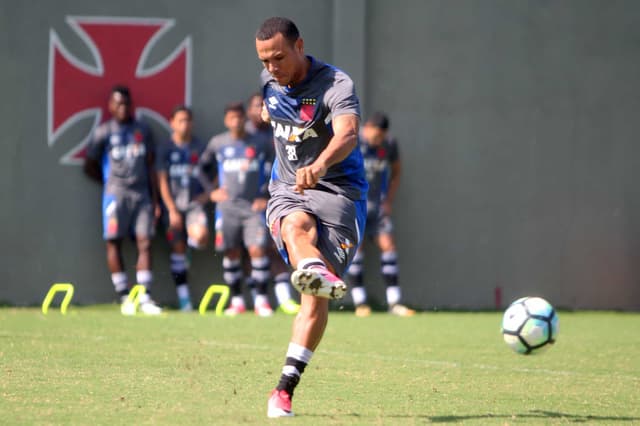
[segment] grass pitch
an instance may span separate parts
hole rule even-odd
[[[121,316],[116,305],[80,308],[72,306],[65,317],[52,309],[46,317],[35,309],[0,308],[0,424],[144,425],[257,424],[351,425],[452,423],[485,425],[526,424],[640,424],[640,314],[594,312],[560,313],[560,334],[556,345],[541,355],[523,356],[511,352],[499,334],[501,313],[424,313],[411,318],[395,318],[381,312],[363,320],[348,312],[332,312],[324,340],[305,373],[294,398],[295,418],[271,420],[266,418],[266,397],[278,380],[290,333],[292,317],[280,314],[268,319],[247,315],[232,319],[171,312],[161,318]]]

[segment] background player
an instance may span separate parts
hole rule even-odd
[[[149,295],[152,280],[150,247],[152,238],[156,211],[159,212],[154,167],[154,146],[147,127],[133,118],[131,108],[131,98],[128,88],[124,86],[115,86],[111,92],[108,104],[111,119],[97,127],[88,145],[84,170],[87,175],[104,184],[102,206],[104,237],[106,242],[107,260],[113,284],[122,302],[125,302],[129,291],[129,285],[122,258],[122,239],[130,235],[135,238],[138,255],[136,270],[137,283],[144,285],[147,291],[140,299],[140,310],[146,314],[158,314],[162,311],[152,300]],[[122,309],[123,314],[135,314],[132,304],[123,303]]]
[[[393,204],[400,180],[401,166],[396,139],[388,137],[389,120],[387,116],[380,112],[375,112],[365,123],[362,130],[360,148],[363,155],[369,189],[367,201],[367,219],[366,234],[374,238],[380,250],[381,272],[386,284],[386,298],[390,313],[399,316],[413,316],[415,312],[400,303],[401,297],[401,290],[398,284],[398,268],[396,247],[393,235],[393,225],[391,217]],[[358,250],[348,271],[347,277],[352,289],[352,294],[357,316],[363,317],[371,315],[371,309],[367,303],[367,296],[364,284],[364,273],[363,269],[364,251],[362,245]]]
[[[279,305],[279,310],[287,314],[295,314],[299,311],[300,305],[291,297],[290,286],[290,273],[288,267],[279,255],[272,240],[270,240],[267,250],[271,263],[271,273],[274,278],[274,286],[276,298]],[[261,116],[263,101],[262,93],[255,93],[249,98],[247,106],[247,118],[245,128],[248,133],[260,138],[264,139],[266,144],[273,144],[273,130],[270,123],[264,121]],[[269,172],[272,164],[269,164]]]
[[[241,285],[243,277],[242,266],[243,243],[249,254],[251,265],[251,276],[249,281],[254,295],[254,312],[260,316],[271,316],[273,312],[268,300],[267,287],[270,280],[270,264],[266,250],[268,241],[264,216],[268,197],[268,190],[266,170],[273,157],[272,145],[245,132],[246,113],[242,103],[232,103],[225,108],[224,123],[228,131],[213,137],[203,154],[201,163],[207,168],[217,164],[217,173],[218,188],[211,193],[211,200],[216,202],[215,237],[216,250],[223,253],[223,274],[225,282],[231,289],[231,305],[224,311],[228,315],[236,315],[246,311]]]
[[[367,186],[361,153],[358,149],[359,102],[355,94],[353,82],[344,72],[304,54],[304,43],[294,23],[286,18],[275,17],[264,21],[256,33],[256,51],[265,68],[262,73],[265,103],[263,118],[270,121],[274,130],[277,157],[272,170],[267,218],[273,238],[282,255],[296,269],[291,276],[292,285],[301,292],[301,308],[294,321],[293,330],[280,380],[269,397],[267,416],[272,417],[292,416],[291,398],[303,372],[322,338],[328,320],[329,298],[340,299],[346,291],[346,285],[339,277],[347,268],[360,242],[366,216],[366,196]]]
[[[170,267],[175,282],[180,311],[192,311],[187,272],[188,267],[187,254],[188,246],[199,250],[206,246],[209,235],[204,205],[209,201],[210,181],[200,170],[199,161],[205,145],[192,135],[192,124],[193,116],[190,108],[180,105],[173,109],[170,119],[170,123],[172,131],[171,138],[159,147],[156,164],[160,194],[166,210],[167,228],[167,238],[171,246]]]

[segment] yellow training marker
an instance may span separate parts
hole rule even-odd
[[[60,307],[60,311],[64,316],[67,312],[67,308],[73,296],[74,292],[74,286],[70,283],[56,283],[51,286],[43,302],[42,306],[42,310],[43,314],[47,314],[50,305],[54,297],[57,292],[65,292],[65,295]]]
[[[131,289],[126,299],[121,308],[121,312],[125,315],[134,315],[137,311],[138,307],[140,303],[140,297],[146,293],[146,286],[139,284],[135,284]]]
[[[212,298],[216,294],[220,294],[220,297],[216,305],[215,311],[217,316],[223,316],[223,310],[228,300],[230,291],[229,287],[225,285],[213,284],[207,290],[202,298],[201,302],[199,306],[199,311],[200,315],[205,315],[208,306]]]

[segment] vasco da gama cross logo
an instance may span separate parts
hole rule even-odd
[[[136,116],[147,115],[168,128],[167,119],[172,108],[178,104],[191,104],[191,39],[189,35],[168,57],[151,67],[146,60],[159,38],[175,24],[174,19],[113,17],[81,17],[71,16],[66,18],[66,22],[87,46],[93,58],[93,64],[84,63],[75,57],[62,43],[56,32],[51,28],[49,35],[48,98],[48,118],[47,122],[48,144],[51,148],[66,130],[87,117],[93,117],[92,132],[98,124],[108,119],[107,100],[110,89],[116,84],[125,84],[131,89]],[[85,146],[90,137],[90,132],[70,151],[61,158],[61,164],[81,164],[84,158]]]

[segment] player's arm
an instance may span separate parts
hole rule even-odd
[[[157,179],[160,196],[169,214],[169,220],[171,228],[180,228],[182,225],[182,217],[176,206],[173,196],[170,189],[168,174],[166,170],[157,170]]]
[[[344,160],[357,146],[359,123],[359,119],[357,115],[353,114],[343,114],[334,117],[332,123],[334,134],[329,143],[314,162],[308,166],[299,168],[296,172],[296,183],[295,187],[296,191],[303,192],[304,189],[314,187],[322,176],[323,177],[331,166]]]
[[[85,160],[83,170],[86,175],[92,179],[100,183],[103,183],[103,178],[99,163],[98,161],[92,158],[86,157]]]
[[[390,172],[390,178],[389,182],[388,191],[385,197],[383,205],[383,209],[385,210],[385,214],[391,214],[392,209],[395,198],[400,182],[400,178],[402,167],[399,158],[391,163]]]
[[[98,128],[92,136],[87,147],[87,151],[83,167],[84,174],[92,179],[100,183],[104,182],[104,178],[99,160],[104,154],[104,138],[102,134],[101,128]]]
[[[177,211],[177,208],[170,190],[168,175],[167,170],[157,170],[157,176],[158,186],[161,199],[165,206],[169,212]]]
[[[216,161],[216,151],[217,151],[215,139],[214,137],[209,143],[200,158],[200,162],[199,163],[206,176],[208,177],[209,181],[207,185],[203,185],[208,191],[208,197],[211,202],[217,203],[228,199],[228,195],[224,189],[219,187],[219,178],[217,172]]]
[[[160,207],[158,191],[158,183],[157,174],[155,170],[155,153],[152,149],[147,152],[146,159],[147,167],[149,175],[149,189],[151,196],[152,201],[154,208],[154,214],[157,220],[160,216],[161,212]]]

